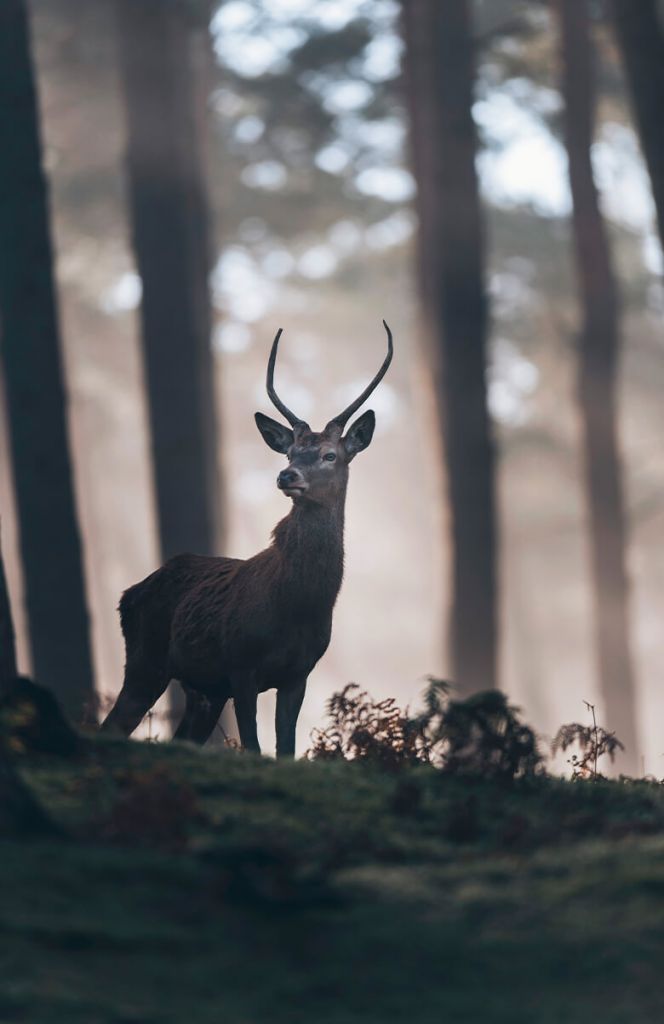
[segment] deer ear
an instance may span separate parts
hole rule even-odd
[[[264,440],[271,449],[285,455],[293,443],[294,439],[293,431],[289,428],[257,411],[255,415],[255,420],[258,428]]]
[[[343,441],[348,463],[352,460],[357,453],[367,448],[372,439],[375,427],[375,415],[372,410],[368,410],[353,423],[344,437]]]

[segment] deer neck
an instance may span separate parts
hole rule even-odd
[[[344,548],[343,539],[344,527],[345,491],[333,505],[322,505],[304,500],[295,501],[291,512],[277,524],[273,534],[273,546],[279,552],[284,589],[291,599],[311,610],[331,611],[340,588],[343,574]]]

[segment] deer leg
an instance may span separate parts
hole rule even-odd
[[[187,688],[185,713],[174,735],[174,739],[184,739],[201,744],[205,743],[213,731],[217,723],[228,698],[227,694],[217,697],[211,698]]]
[[[125,672],[124,684],[114,706],[100,727],[102,731],[114,732],[128,736],[134,731],[144,716],[165,691],[169,681],[167,673],[160,666],[156,668],[140,662],[135,664],[128,662]]]
[[[294,757],[295,752],[296,724],[305,693],[306,683],[306,678],[303,682],[277,691],[276,716],[275,715],[277,757]]]
[[[185,694],[185,710],[177,728],[173,734],[173,739],[189,739],[191,727],[197,712],[202,696],[183,686]]]
[[[242,745],[245,750],[260,753],[260,746],[258,741],[256,720],[257,710],[257,691],[253,681],[247,683],[245,687],[239,686],[235,693],[234,700],[236,717]]]

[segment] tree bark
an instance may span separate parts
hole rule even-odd
[[[220,526],[220,484],[217,467],[217,432],[214,391],[214,370],[210,343],[211,317],[208,278],[210,266],[206,194],[201,157],[200,119],[196,101],[196,33],[190,6],[181,0],[117,0],[118,34],[128,133],[127,171],[134,251],[143,289],[141,311],[142,343],[148,400],[160,546],[163,560],[187,550],[205,554],[218,553]]]
[[[73,720],[80,720],[83,711],[93,705],[94,690],[84,578],[72,476],[53,267],[46,180],[43,173],[38,111],[31,58],[29,28],[24,0],[4,0],[0,6],[0,252],[0,308],[3,364],[6,380],[11,455],[19,516],[20,536],[33,667],[39,681],[53,690]]]
[[[627,532],[620,451],[617,435],[617,373],[620,353],[619,298],[604,222],[601,215],[591,162],[594,115],[594,94],[587,0],[556,0],[561,33],[562,83],[565,102],[564,123],[573,206],[573,234],[583,320],[580,337],[578,390],[582,424],[584,468],[594,600],[596,663],[608,730],[616,731],[626,748],[621,767],[632,773],[638,770],[638,742],[635,702],[635,681],[629,633],[629,586],[626,565]]]
[[[449,636],[453,678],[463,695],[497,686],[497,605],[494,455],[487,404],[486,372],[487,352],[487,307],[484,284],[484,243],[475,160],[477,144],[472,112],[474,70],[470,14],[468,0],[404,0],[402,9],[406,47],[405,69],[410,116],[412,157],[417,184],[419,282],[445,458],[451,516],[452,590]]]
[[[623,61],[642,148],[652,184],[660,240],[664,249],[664,134],[662,130],[662,119],[664,115],[664,29],[659,16],[656,0],[611,0],[610,5],[616,34]]]
[[[0,521],[0,696],[8,691],[15,681],[17,676],[17,665],[15,643],[15,637],[11,607],[2,553],[1,526]]]

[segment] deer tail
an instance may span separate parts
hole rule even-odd
[[[142,581],[123,592],[118,607],[123,635],[127,641],[136,635],[139,629],[140,613],[145,601],[147,588],[145,586],[146,581]]]

